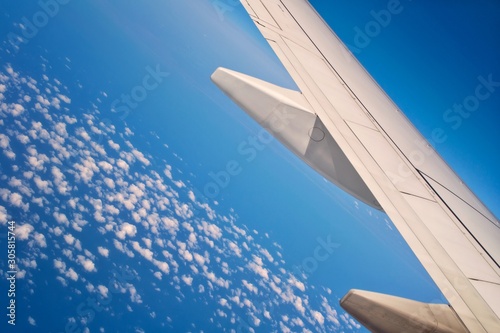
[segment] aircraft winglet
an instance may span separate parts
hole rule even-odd
[[[303,95],[299,92],[283,88],[250,76],[224,68],[218,68],[211,76],[212,81],[238,105],[271,134],[303,160],[333,183],[362,201],[375,208],[381,210],[380,206],[373,195],[317,115],[311,111],[311,107]]]

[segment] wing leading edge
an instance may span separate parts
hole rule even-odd
[[[440,320],[448,322],[455,314],[458,321],[450,327],[463,327],[463,332],[500,332],[500,227],[498,221],[439,156],[347,49],[306,0],[242,0],[243,5],[296,83],[301,92],[287,90],[233,71],[218,69],[212,77],[213,81],[251,116],[291,150],[325,177],[364,202],[386,212],[448,300],[452,314],[443,311],[441,316],[428,317],[439,326]],[[346,309],[349,299],[379,307],[379,312],[396,318],[404,325],[405,312],[392,316],[397,307],[383,306],[393,298],[361,297],[358,291],[343,299]],[[409,324],[417,308],[425,308],[406,299],[410,313],[405,314]],[[362,314],[350,312],[366,326],[371,327]],[[275,121],[282,112],[290,115],[285,123]],[[390,328],[385,327],[381,331],[388,332]],[[395,325],[394,332],[402,328]],[[427,309],[439,309],[432,306]]]

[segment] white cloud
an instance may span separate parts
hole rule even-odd
[[[108,162],[104,161],[100,161],[99,163],[98,161],[98,166],[103,170],[106,172],[109,172],[113,170],[113,166]]]
[[[86,129],[80,128],[79,128],[76,133],[78,136],[83,137],[81,138],[88,142],[89,140],[90,142],[91,138],[89,134],[84,130]]]
[[[324,317],[320,312],[313,310],[311,310],[312,317],[322,326],[324,323]]]
[[[79,276],[78,275],[72,268],[69,268],[67,272],[65,274],[66,276],[74,281],[77,281]]]
[[[142,197],[144,195],[144,191],[139,187],[135,184],[133,184],[129,186],[129,191],[132,193],[137,197]]]
[[[143,249],[137,241],[133,241],[132,244],[133,249],[135,250],[145,258],[149,261],[152,261],[153,259],[153,253],[151,250],[144,248]]]
[[[169,165],[168,164],[164,170],[164,174],[171,180],[173,179],[172,176],[171,169],[173,168]]]
[[[35,234],[34,238],[37,243],[40,247],[45,248],[47,245],[46,240],[44,235],[40,233],[35,233]]]
[[[192,284],[193,278],[189,276],[182,275],[182,277],[181,277],[185,284],[187,284],[189,286],[193,285]]]
[[[10,113],[15,117],[16,117],[23,113],[25,110],[23,106],[19,104],[15,103],[11,106],[11,110]]]
[[[0,224],[4,225],[6,224],[8,220],[7,219],[7,212],[6,208],[0,205]]]
[[[59,110],[60,108],[60,101],[59,99],[54,97],[53,99],[52,97],[51,104],[55,109]]]
[[[160,261],[155,259],[153,259],[153,264],[159,268],[163,273],[168,274],[169,274],[170,270],[170,269],[169,265],[165,262]]]
[[[42,180],[39,176],[35,176],[33,179],[37,188],[46,194],[50,194],[54,192],[53,191],[51,188],[51,183],[48,181]]]
[[[137,230],[136,226],[131,224],[127,222],[125,222],[120,226],[120,230],[116,231],[115,233],[118,238],[123,240],[124,238],[125,240],[126,236],[133,237],[136,235]]]
[[[68,219],[64,213],[62,213],[54,212],[53,215],[55,219],[59,224],[63,224],[67,226],[69,226],[69,222]]]
[[[102,223],[103,223],[107,220],[103,217],[102,213],[103,212],[99,210],[99,211],[94,212],[94,219],[99,222]]]
[[[205,258],[199,254],[197,253],[193,253],[193,257],[196,262],[201,266],[203,266],[205,263]]]
[[[64,120],[67,121],[65,122],[69,124],[73,124],[77,122],[77,119],[75,118],[73,118],[67,115],[64,115]]]
[[[17,207],[21,207],[23,205],[22,196],[18,193],[14,192],[10,194],[9,199],[10,204]]]
[[[179,249],[179,251],[183,259],[189,262],[191,262],[193,259],[193,255],[187,250],[183,250]]]
[[[259,275],[263,278],[267,280],[269,277],[268,270],[258,265],[254,262],[250,262],[248,265],[249,268],[254,272]]]
[[[61,286],[67,287],[67,285],[68,285],[66,280],[60,276],[57,276],[56,279],[57,280],[63,285]]]
[[[72,245],[73,245],[75,241],[75,237],[70,234],[66,234],[65,236],[64,234],[64,240],[65,240],[67,244]]]
[[[142,152],[138,151],[137,149],[133,149],[131,152],[136,158],[138,160],[145,165],[148,166],[150,165],[150,161],[147,159],[145,157]]]
[[[127,172],[129,171],[129,166],[124,160],[120,159],[116,162],[116,163],[118,167],[119,167]]]
[[[29,156],[27,160],[28,160],[29,165],[31,165],[32,169],[37,170],[43,170],[44,166],[45,160],[41,158],[40,159],[35,156]]]
[[[113,179],[109,178],[105,178],[104,181],[104,182],[110,189],[114,189],[115,187],[115,181],[114,183]]]
[[[120,145],[116,143],[112,140],[110,140],[112,139],[108,140],[108,143],[111,148],[117,151],[119,151],[120,147]]]
[[[325,310],[326,318],[329,321],[333,323],[338,326],[340,325],[340,323],[338,319],[338,315],[336,310],[331,307],[328,303],[327,299],[323,296],[321,296],[322,300],[322,305]]]
[[[209,223],[205,221],[202,221],[201,225],[201,229],[206,235],[215,239],[219,239],[222,236],[222,232],[220,228],[214,224]]]
[[[175,218],[163,217],[161,220],[166,228],[171,234],[175,234],[178,230],[179,228],[179,224],[177,220]]]
[[[98,252],[103,256],[107,258],[109,255],[109,249],[99,246],[98,248]]]
[[[0,148],[1,148],[5,149],[10,148],[10,139],[7,135],[0,133]]]
[[[63,195],[67,195],[70,190],[69,184],[68,183],[65,179],[64,175],[58,167],[54,166],[53,166],[51,170],[52,174],[54,178],[54,182],[56,186],[59,193]]]
[[[67,104],[70,104],[71,103],[71,99],[68,97],[64,95],[60,94],[56,95],[58,96],[58,98]]]
[[[174,185],[175,185],[179,188],[182,188],[186,186],[183,181],[179,180],[177,181],[173,181]]]
[[[274,260],[274,259],[267,249],[261,248],[259,252],[265,256],[268,260],[268,261],[272,263]]]
[[[78,255],[77,258],[78,261],[83,267],[86,271],[91,272],[96,271],[95,265],[93,261],[92,260],[87,258],[82,255]]]
[[[44,106],[48,106],[50,105],[50,101],[42,96],[40,95],[39,94],[36,98],[36,99],[40,104]]]
[[[58,123],[54,125],[54,129],[56,130],[57,134],[64,138],[66,138],[68,137],[68,133],[66,127],[66,123],[62,122],[58,122]]]
[[[240,248],[237,245],[237,244],[231,241],[228,241],[229,248],[235,253],[237,257],[241,257],[242,256],[242,252]]]
[[[53,229],[53,233],[57,236],[60,236],[62,233],[62,229],[60,227],[56,227]]]
[[[73,280],[73,281],[77,281],[78,279],[78,274],[71,268],[70,267],[67,271],[66,269],[66,265],[63,261],[58,259],[55,259],[53,260],[54,266],[60,273]]]
[[[98,284],[97,289],[102,296],[106,298],[108,297],[108,288],[106,286],[102,285],[99,285]]]
[[[82,164],[78,163],[74,163],[74,168],[79,171],[79,175],[82,180],[86,183],[89,183],[92,178],[93,178],[94,174],[94,173],[99,171],[99,169],[93,158],[92,158],[88,156],[85,160],[82,161]]]
[[[250,291],[256,294],[258,293],[258,291],[257,287],[256,287],[251,283],[245,280],[242,280],[243,286],[247,288]]]
[[[29,237],[30,233],[34,230],[34,227],[30,224],[27,223],[22,225],[16,226],[16,238],[19,240],[25,240]]]
[[[106,204],[104,210],[110,214],[113,215],[118,215],[120,211],[115,207],[116,206]]]
[[[16,137],[21,143],[26,144],[30,142],[30,141],[29,137],[23,134],[18,134]]]
[[[151,249],[152,243],[151,239],[146,238],[142,238],[143,241],[147,247],[147,248]]]
[[[137,292],[136,288],[132,285],[129,285],[128,290],[130,294],[130,298],[132,302],[139,304],[143,303],[142,302],[142,300],[140,296]]]
[[[305,291],[305,287],[304,283],[301,282],[294,277],[292,276],[288,281],[290,284],[298,289],[303,292]]]
[[[293,304],[294,306],[300,313],[304,314],[306,309],[305,308],[303,302],[301,298],[297,296],[294,301]]]

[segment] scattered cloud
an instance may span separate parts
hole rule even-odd
[[[19,264],[23,277],[34,279],[43,265],[37,266],[37,259],[52,261],[52,268],[58,275],[56,279],[61,288],[72,288],[75,299],[88,292],[110,299],[113,292],[128,293],[130,312],[143,303],[140,293],[154,290],[181,303],[202,294],[206,303],[217,308],[217,317],[235,321],[239,318],[250,318],[247,324],[254,329],[266,325],[282,326],[284,331],[332,331],[342,325],[354,327],[347,316],[345,322],[326,298],[319,299],[319,292],[308,288],[307,283],[294,277],[285,267],[277,248],[266,248],[259,243],[263,238],[256,232],[249,232],[232,210],[226,212],[212,203],[198,203],[189,178],[175,179],[184,175],[175,163],[179,158],[175,155],[160,161],[155,155],[136,147],[135,133],[124,124],[105,124],[97,104],[74,116],[68,112],[72,107],[79,108],[78,103],[62,85],[52,85],[55,81],[49,78],[37,81],[27,77],[23,79],[12,68],[0,76],[0,119],[5,130],[0,135],[0,148],[6,158],[17,166],[5,187],[0,189],[0,224],[5,225],[13,210],[31,223],[18,224],[16,232],[19,239],[31,247]],[[118,268],[118,261],[134,267],[134,274],[141,277],[140,289],[129,282],[118,282],[112,287],[103,281],[101,273],[111,275],[110,270]],[[271,310],[274,305],[284,306],[290,314],[287,320],[278,318]],[[17,88],[20,96],[13,101],[6,101],[6,95]],[[29,317],[29,325],[38,326],[34,318]],[[215,325],[221,325],[218,319],[211,318]],[[14,153],[12,147],[21,145]]]

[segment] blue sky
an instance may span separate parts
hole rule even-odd
[[[248,277],[248,262],[231,253],[230,240],[243,249],[243,242],[250,244],[254,253],[267,248],[275,258],[282,255],[282,263],[265,266],[283,281],[288,273],[307,270],[305,297],[309,297],[314,308],[324,296],[341,313],[336,301],[351,288],[373,290],[429,302],[441,299],[441,295],[384,214],[367,207],[327,182],[277,142],[271,142],[250,161],[237,152],[238,145],[255,137],[261,128],[211,83],[210,74],[221,65],[292,89],[295,85],[240,5],[223,0],[225,12],[217,11],[214,1],[182,1],[152,1],[145,5],[130,1],[105,1],[69,2],[33,37],[16,49],[4,38],[10,31],[22,35],[22,29],[17,23],[41,10],[36,2],[20,5],[0,4],[4,19],[0,21],[2,41],[1,66],[4,73],[10,65],[22,77],[33,77],[55,97],[55,87],[71,99],[70,105],[62,107],[89,133],[89,141],[103,145],[112,159],[117,156],[108,139],[118,142],[126,154],[132,150],[127,141],[147,158],[151,164],[131,163],[128,173],[121,172],[112,177],[117,183],[120,176],[130,182],[159,173],[172,193],[177,193],[179,204],[186,203],[194,217],[172,210],[172,215],[198,226],[208,219],[208,206],[219,214],[214,224],[224,215],[232,222],[218,249],[229,254],[223,259],[239,269],[230,277],[235,280]],[[387,9],[388,1],[368,4],[312,1],[315,6],[368,70],[422,132],[427,136],[437,127],[444,128],[449,139],[435,147],[496,215],[500,215],[498,158],[500,91],[482,102],[479,109],[454,130],[442,117],[446,110],[473,93],[480,75],[500,80],[499,6],[492,1],[483,1],[474,5],[424,4],[417,2],[401,2],[402,11],[365,46],[356,44],[356,34],[375,18],[370,12]],[[96,264],[97,276],[82,268],[81,261],[67,259],[61,251],[67,249],[79,253],[69,241],[63,242],[49,229],[55,222],[52,212],[56,205],[47,207],[50,214],[38,209],[25,211],[3,199],[0,203],[10,218],[32,224],[33,229],[24,226],[26,247],[23,255],[38,262],[38,268],[20,265],[32,285],[50,284],[63,295],[59,307],[70,299],[77,303],[86,295],[96,293],[79,284],[83,279],[96,286],[110,279],[107,257],[98,254],[97,246],[108,248],[114,265],[127,263],[138,264],[143,283],[134,283],[140,296],[152,303],[143,307],[136,302],[129,303],[142,316],[135,322],[151,329],[162,327],[159,320],[150,319],[150,310],[169,313],[178,329],[207,325],[208,319],[199,314],[189,323],[188,309],[201,309],[208,303],[214,310],[222,307],[205,296],[198,304],[188,302],[196,295],[182,279],[190,274],[189,266],[180,266],[178,276],[165,274],[163,281],[171,281],[167,286],[156,281],[149,261],[131,260],[111,244],[112,238],[121,240],[121,230],[130,230],[128,209],[122,207],[119,217],[105,216],[113,232],[108,239],[96,233],[94,215],[85,216],[90,226],[79,233],[69,227],[63,231],[75,236],[94,256],[84,254]],[[203,201],[191,201],[190,190],[197,195],[213,180],[209,174],[223,171],[229,161],[237,161],[243,170],[202,207]],[[20,192],[6,177],[23,178],[25,147],[12,137],[10,141],[19,166],[18,172],[11,168],[12,160],[2,154],[2,188]],[[151,71],[162,72],[158,85],[126,112],[112,112],[112,106],[125,107],[122,96],[137,91]],[[95,171],[95,185],[79,180],[75,195],[91,209],[97,205],[88,198],[98,194],[104,182]],[[153,239],[151,233],[138,225],[133,237],[127,234],[123,243],[132,247],[136,239],[142,247],[135,247],[139,259],[148,243],[138,237]],[[61,259],[81,277],[72,283],[70,270],[60,270],[40,257],[45,251],[50,258]],[[337,245],[325,260],[314,259],[314,251],[328,239]],[[93,324],[100,323],[124,313],[119,307],[97,317]],[[88,116],[102,129],[116,128],[116,133],[92,134]],[[21,117],[28,125],[34,119],[53,125],[38,114],[25,111]],[[157,297],[147,287],[152,280],[154,288],[162,285],[164,302],[156,304]],[[15,119],[6,114],[3,125],[14,138]],[[38,244],[39,234],[45,234],[48,248],[30,250],[30,246]],[[36,310],[31,315],[39,325],[49,325]],[[225,290],[217,289],[213,296],[216,302],[227,296]],[[56,275],[65,279],[70,286],[67,290],[52,278]],[[182,228],[177,240],[184,241],[190,233]],[[50,110],[55,119],[62,119],[59,108]],[[35,223],[34,213],[42,217],[48,225]],[[75,315],[75,307],[69,307],[63,319]],[[284,307],[279,315],[292,315],[294,310]],[[7,89],[7,103],[18,97]],[[37,307],[49,296],[40,291],[39,300]],[[205,283],[202,275],[191,274],[195,281]],[[89,142],[89,156],[99,156]],[[34,192],[42,197],[43,191],[31,183]],[[148,189],[148,196],[160,195],[156,189]],[[238,236],[237,227],[247,230],[244,237]],[[342,322],[344,330],[357,330]],[[220,274],[220,268],[213,264],[210,268]],[[19,82],[22,94],[29,91]],[[25,110],[34,107],[26,101]],[[68,123],[68,131],[77,128]],[[178,305],[175,295],[184,301]]]

